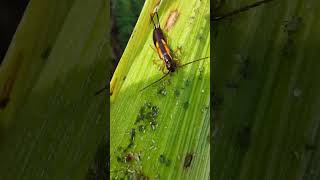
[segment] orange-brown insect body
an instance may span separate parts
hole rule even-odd
[[[154,25],[153,37],[153,41],[156,48],[159,56],[165,63],[167,68],[170,72],[174,72],[176,70],[177,66],[172,57],[171,54],[170,48],[168,47],[167,42],[165,38],[161,28],[160,29],[159,18],[158,21],[158,27],[155,23],[153,19],[154,16],[151,16],[151,19]],[[156,12],[155,14],[157,17],[158,19],[158,15]]]
[[[168,75],[173,72],[178,68],[181,68],[192,63],[197,62],[208,58],[210,57],[206,57],[195,60],[181,65],[176,63],[171,55],[171,51],[168,45],[162,30],[160,27],[160,25],[158,15],[156,11],[155,13],[151,14],[151,21],[152,21],[154,25],[153,36],[153,41],[156,48],[156,50],[160,58],[160,59],[164,60],[166,67],[168,70],[168,72],[166,74],[156,81],[147,86],[140,90],[141,91],[149,87],[165,78]],[[156,25],[154,18],[155,14],[158,20]]]

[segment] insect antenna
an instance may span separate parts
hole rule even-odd
[[[263,0],[256,2],[242,7],[233,11],[230,12],[219,16],[213,17],[213,21],[218,21],[223,19],[229,17],[233,16],[242,12],[244,12],[250,9],[261,5],[265,3],[267,3],[272,1],[274,0]]]
[[[167,73],[159,79],[156,81],[152,83],[140,90],[140,92],[151,86],[165,78],[170,72],[170,71]]]
[[[211,57],[209,56],[207,57],[206,57],[195,60],[192,61],[181,65],[177,67],[179,67],[180,68],[193,63],[196,62],[209,58]]]
[[[106,86],[96,92],[95,93],[94,95],[96,96],[100,94],[104,91],[107,90],[108,86],[107,84]]]

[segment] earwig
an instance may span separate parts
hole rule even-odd
[[[195,60],[181,65],[177,64],[173,59],[171,51],[169,47],[168,46],[167,42],[160,26],[160,24],[158,14],[156,11],[155,13],[151,14],[150,17],[154,27],[153,34],[153,42],[160,59],[162,59],[164,62],[168,71],[168,72],[159,79],[156,81],[147,86],[140,90],[141,91],[151,86],[165,78],[165,77],[171,73],[175,72],[177,68],[181,68],[192,63],[197,62],[208,58],[210,57],[206,57],[198,59]],[[155,23],[154,18],[155,17],[157,17],[157,23]]]

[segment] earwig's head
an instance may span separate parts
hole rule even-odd
[[[177,67],[176,63],[173,61],[170,63],[166,63],[167,69],[171,72],[175,72],[175,71]]]

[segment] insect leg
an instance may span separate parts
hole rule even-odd
[[[157,65],[159,67],[159,71],[160,69],[165,75],[166,73],[166,67],[162,60],[160,59],[153,59],[153,64]]]
[[[158,53],[156,49],[151,45],[149,46],[157,53]]]

